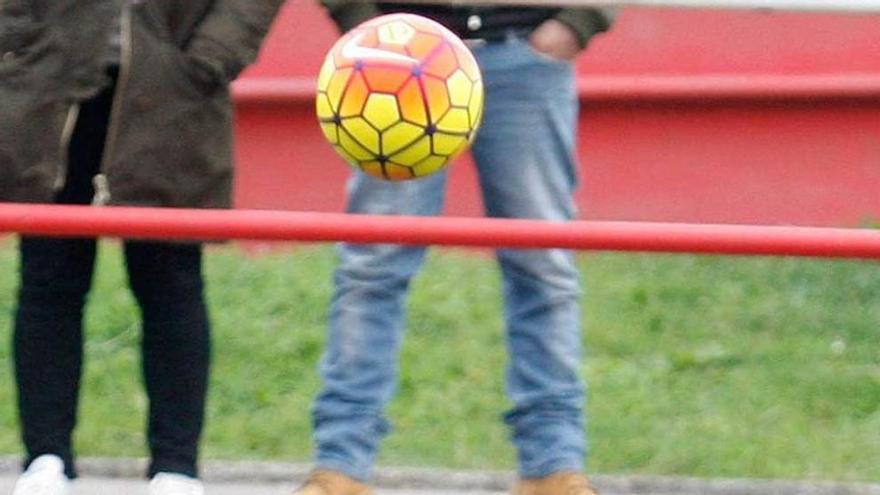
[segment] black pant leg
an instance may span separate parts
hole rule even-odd
[[[82,331],[83,308],[90,288],[96,252],[95,239],[62,239],[23,237],[20,243],[20,284],[14,326],[14,355],[19,411],[23,442],[27,453],[26,466],[39,455],[56,454],[64,459],[68,476],[75,477],[71,437],[75,426],[82,361]],[[62,204],[89,204],[93,195],[92,178],[99,170],[111,107],[112,91],[108,89],[82,105],[68,152],[68,166],[64,188],[56,195],[55,202]]]
[[[148,438],[152,459],[148,474],[151,476],[158,472],[173,472],[196,477],[199,441],[202,433],[210,360],[210,335],[209,322],[203,294],[202,245],[128,241],[125,246],[126,261],[131,287],[143,313],[143,374],[149,400]]]
[[[75,477],[71,437],[75,426],[82,361],[83,333],[82,328],[83,308],[91,283],[96,247],[94,239],[63,239],[23,238],[20,244],[21,266],[21,286],[19,291],[14,334],[14,356],[22,437],[27,454],[25,466],[42,454],[57,454],[64,460],[68,477]]]

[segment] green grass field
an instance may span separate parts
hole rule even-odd
[[[880,471],[880,264],[865,262],[613,254],[589,254],[580,258],[587,292],[584,299],[585,341],[590,352],[583,369],[590,384],[591,472],[707,476],[878,480]],[[331,247],[319,246],[246,257],[234,248],[212,248],[207,267],[215,331],[215,363],[204,452],[209,458],[308,460],[310,444],[309,407],[317,386],[315,367],[320,353],[334,257]],[[414,289],[400,392],[390,411],[397,430],[386,442],[382,458],[384,464],[476,468],[510,468],[515,460],[499,417],[506,407],[502,381],[504,361],[498,275],[490,257],[436,249]],[[77,444],[81,456],[144,456],[142,427],[145,402],[140,388],[137,313],[126,288],[117,245],[105,243],[88,318],[87,367]],[[0,332],[0,453],[19,453],[10,360],[9,316],[13,305],[16,262],[11,242],[0,245]]]

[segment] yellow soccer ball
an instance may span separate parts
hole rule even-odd
[[[329,52],[319,74],[317,98],[317,115],[324,135],[346,162],[374,177],[395,181],[423,177],[442,170],[469,145],[478,129],[483,112],[484,88],[477,62],[465,44],[450,31],[434,21],[413,14],[391,14],[372,19],[353,29],[340,39]]]

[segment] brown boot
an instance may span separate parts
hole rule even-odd
[[[330,470],[323,470],[319,469],[312,472],[303,484],[294,491],[292,495],[373,495],[372,490],[368,486],[357,481],[341,473]]]
[[[513,490],[513,495],[597,495],[597,492],[591,486],[587,477],[581,473],[577,472],[559,472],[546,477],[520,480]]]

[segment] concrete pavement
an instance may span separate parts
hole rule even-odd
[[[147,495],[146,482],[141,480],[100,478],[82,478],[75,482],[74,495]],[[292,483],[261,483],[222,482],[206,484],[207,495],[288,495],[294,486]],[[376,495],[450,495],[463,493],[459,491],[415,490],[380,490]],[[5,495],[11,493],[14,482],[13,476],[0,477],[0,494]],[[467,495],[496,495],[498,492],[489,492],[467,491]]]
[[[799,481],[735,479],[704,479],[650,476],[618,476],[598,475],[591,478],[602,495],[880,495],[880,483],[846,483]],[[376,470],[377,495],[505,495],[514,480],[512,473],[489,471],[462,471],[427,468],[393,468],[383,467]],[[209,495],[287,495],[308,472],[310,467],[306,465],[275,462],[238,462],[208,461],[202,465],[203,477],[206,481]],[[146,483],[141,477],[146,465],[144,459],[81,459],[78,464],[82,478],[76,481],[74,495],[146,495]],[[19,460],[14,457],[0,457],[0,495],[10,494],[19,466]]]

